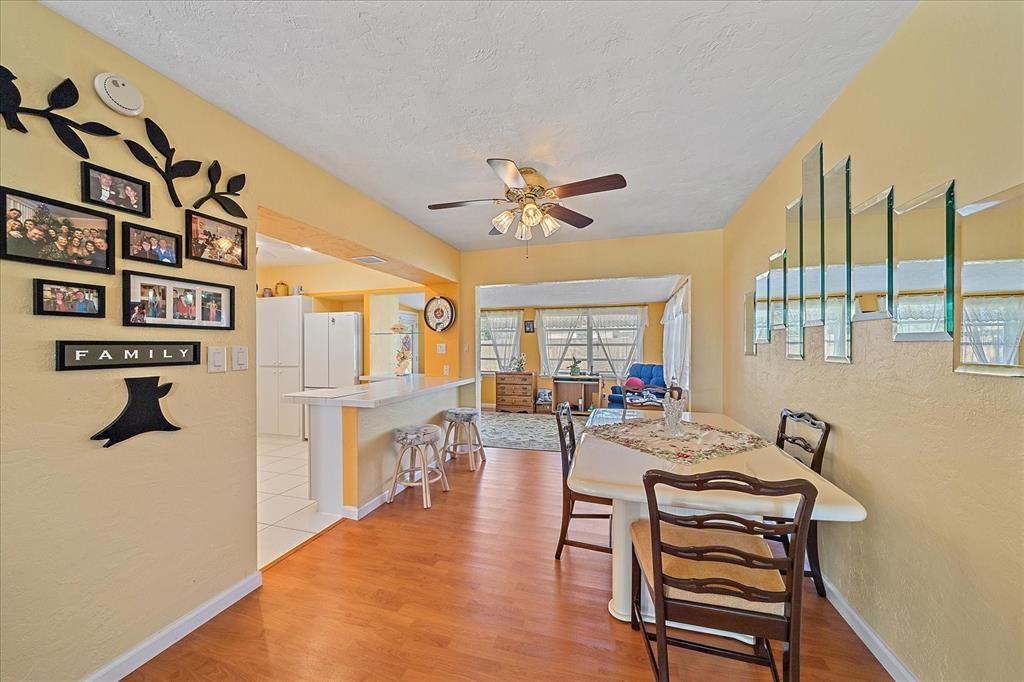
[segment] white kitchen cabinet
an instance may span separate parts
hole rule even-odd
[[[256,318],[257,328],[256,354],[257,364],[257,425],[259,433],[299,437],[303,436],[303,416],[301,406],[285,403],[280,400],[283,393],[303,391],[303,316],[313,308],[311,298],[300,296],[257,298]]]

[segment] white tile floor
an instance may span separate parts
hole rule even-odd
[[[316,501],[309,499],[309,476],[308,443],[292,438],[273,436],[258,436],[257,466],[257,538],[259,567],[262,568],[333,523],[341,517],[318,512]]]

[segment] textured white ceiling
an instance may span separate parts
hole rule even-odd
[[[680,278],[679,274],[665,276],[617,278],[609,279],[480,286],[477,294],[479,306],[485,308],[546,307],[629,304],[666,301],[675,290]]]
[[[483,160],[502,156],[536,168],[557,184],[620,171],[628,179],[628,189],[566,200],[565,205],[596,219],[585,231],[565,226],[550,241],[597,239],[721,227],[794,142],[817,118],[914,6],[908,2],[315,2],[136,0],[129,2],[44,0],[50,7],[296,151],[461,250],[520,245],[510,237],[487,237],[493,205],[430,212],[427,203],[495,197],[502,188]]]

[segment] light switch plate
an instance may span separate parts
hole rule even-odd
[[[439,354],[446,354],[446,344],[444,343],[439,343],[437,344],[436,345],[436,352]]]
[[[450,373],[450,370],[449,365],[445,364],[444,366],[443,364],[443,375],[447,377]]]
[[[248,346],[232,346],[231,351],[232,351],[231,360],[232,365],[231,368],[236,371],[248,369]]]
[[[226,347],[208,346],[207,357],[208,369],[208,373],[222,373],[227,371],[226,354]]]

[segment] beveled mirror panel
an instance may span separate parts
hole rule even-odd
[[[850,236],[850,158],[847,157],[824,175],[824,223],[823,234],[825,285],[825,315],[823,335],[824,342],[823,357],[826,362],[851,363],[851,273],[849,256]]]
[[[749,292],[744,294],[743,319],[743,349],[744,355],[751,356],[756,355],[755,334],[755,296],[754,292]]]
[[[957,372],[1024,376],[1024,183],[958,209],[959,234],[957,242],[958,291],[959,295],[957,303],[958,335]]]
[[[791,359],[803,359],[803,303],[801,295],[803,284],[801,264],[802,242],[802,199],[798,198],[787,204],[785,221],[787,248],[785,252],[786,275],[785,279],[786,289],[786,304],[784,308],[786,324],[786,356]]]
[[[851,258],[852,272],[851,279],[853,306],[852,321],[888,318],[892,316],[891,307],[893,284],[892,251],[893,247],[893,188],[890,187],[851,210]]]
[[[927,341],[952,340],[953,329],[954,181],[949,181],[894,209],[893,257],[894,261],[894,341]]]
[[[803,274],[802,298],[803,302],[803,324],[808,327],[823,324],[824,316],[822,292],[824,288],[823,211],[823,144],[818,142],[802,160],[802,259],[800,264]]]
[[[769,301],[769,317],[772,330],[784,328],[786,323],[785,310],[786,289],[785,284],[786,261],[785,257],[786,251],[782,250],[772,255],[769,259],[768,293]]]
[[[766,344],[771,342],[771,327],[769,315],[769,273],[765,272],[755,277],[755,302],[754,307],[755,329],[754,344]]]

